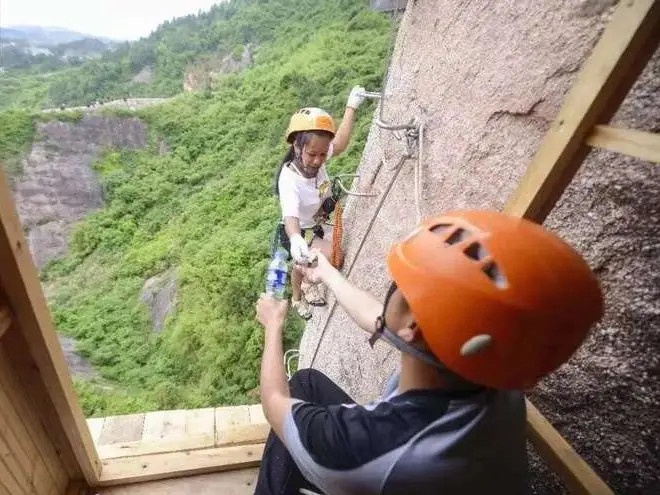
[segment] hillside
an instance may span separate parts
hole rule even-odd
[[[172,22],[182,40],[186,31],[225,33],[219,46],[234,46],[237,35],[259,46],[251,69],[219,79],[212,91],[181,95],[164,105],[139,111],[138,116],[148,125],[150,137],[147,150],[108,150],[95,165],[104,191],[105,207],[89,216],[73,234],[68,255],[44,268],[43,279],[58,329],[77,340],[79,349],[101,373],[98,382],[78,382],[86,414],[97,415],[253,402],[263,334],[254,320],[253,303],[262,288],[278,208],[271,192],[273,173],[285,151],[282,136],[290,113],[302,105],[321,105],[340,117],[349,89],[357,83],[376,88],[382,80],[391,28],[389,18],[349,1],[300,2],[289,0],[266,2],[239,0],[223,4],[224,20],[212,23],[203,15]],[[13,144],[2,152],[6,158],[22,152],[31,138],[30,114],[15,112],[0,118]],[[354,170],[366,138],[373,108],[366,103],[360,111],[355,140],[347,154],[332,163],[333,172]],[[163,286],[168,287],[172,312],[164,321],[164,328],[154,328],[149,303]],[[159,53],[177,53],[176,45],[169,44],[174,33],[166,26],[155,34],[161,38]],[[298,343],[302,325],[292,317],[286,335],[287,347]],[[176,66],[184,67],[188,54]]]
[[[109,40],[101,39],[75,32],[56,28],[28,27],[15,28],[0,28],[0,35],[1,55],[0,64],[2,74],[21,75],[28,81],[28,74],[47,73],[81,65],[87,60],[98,58],[117,47],[117,43]]]
[[[298,2],[284,1],[233,0],[217,4],[208,11],[165,22],[149,36],[134,42],[121,44],[112,51],[103,53],[99,59],[86,62],[77,67],[55,68],[49,67],[0,73],[0,84],[4,85],[0,99],[0,109],[18,106],[36,108],[85,105],[93,101],[129,97],[164,97],[176,95],[181,91],[187,69],[196,67],[200,61],[236,56],[249,46],[254,53],[254,63],[259,63],[272,43],[278,44],[288,37],[302,44],[314,33],[307,26],[316,26],[321,30],[325,29],[324,23],[328,21],[352,22],[352,28],[360,28],[359,23],[365,21],[353,17],[369,2],[318,2],[307,0]],[[146,82],[138,76],[145,70],[152,74]],[[261,47],[266,49],[262,56]]]

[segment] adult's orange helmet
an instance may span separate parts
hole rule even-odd
[[[590,328],[603,316],[603,301],[599,284],[587,264],[575,250],[555,235],[533,222],[500,213],[487,211],[459,211],[428,220],[391,250],[388,259],[389,268],[394,280],[410,307],[414,318],[431,351],[448,369],[471,382],[499,389],[523,389],[531,387],[570,358],[586,337]]]
[[[295,133],[303,131],[324,131],[330,134],[334,137],[336,133],[336,129],[334,121],[330,115],[326,111],[319,108],[308,107],[301,109],[292,115],[286,133],[286,141],[291,144],[294,139]]]

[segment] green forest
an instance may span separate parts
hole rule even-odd
[[[46,74],[34,68],[0,74],[3,86],[0,107],[0,158],[12,176],[20,175],[20,158],[30,148],[36,123],[45,117],[36,110],[51,105],[81,106],[90,101],[128,96],[173,96],[167,103],[135,113],[149,125],[150,146],[144,151],[107,150],[94,165],[105,192],[105,207],[82,220],[72,236],[68,256],[47,265],[41,274],[58,331],[77,339],[79,352],[88,358],[101,375],[97,380],[75,382],[88,417],[162,409],[190,408],[255,402],[263,335],[254,317],[254,302],[263,288],[273,232],[280,212],[272,190],[274,172],[286,150],[283,138],[289,115],[302,106],[323,106],[340,120],[350,88],[357,84],[373,89],[381,86],[393,30],[390,16],[370,10],[367,3],[348,0],[229,0],[204,13],[168,22],[147,38],[127,44],[100,59]],[[254,48],[254,63],[246,70],[219,78],[204,91],[180,93],[186,68],[207,56],[238,53],[248,44]],[[161,334],[153,332],[147,307],[139,300],[146,279],[170,271],[176,273],[178,284],[176,308]],[[330,173],[352,172],[359,162],[373,114],[373,104],[365,103],[360,109],[354,139],[348,152],[330,163]],[[298,345],[303,322],[292,316],[285,332],[286,347]],[[146,65],[154,67],[154,81],[138,86],[130,79]],[[61,113],[69,122],[80,118],[81,114]],[[170,152],[160,154],[160,143],[165,142]]]

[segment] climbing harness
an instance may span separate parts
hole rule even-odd
[[[288,349],[284,354],[283,358],[287,379],[291,379],[292,374],[291,368],[292,370],[292,361],[299,358],[299,354],[300,354],[298,349]]]

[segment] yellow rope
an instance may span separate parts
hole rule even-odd
[[[335,219],[334,224],[332,244],[331,263],[335,268],[339,269],[343,266],[344,260],[344,253],[341,245],[343,234],[343,226],[342,219],[343,209],[341,203],[337,201],[335,208]]]

